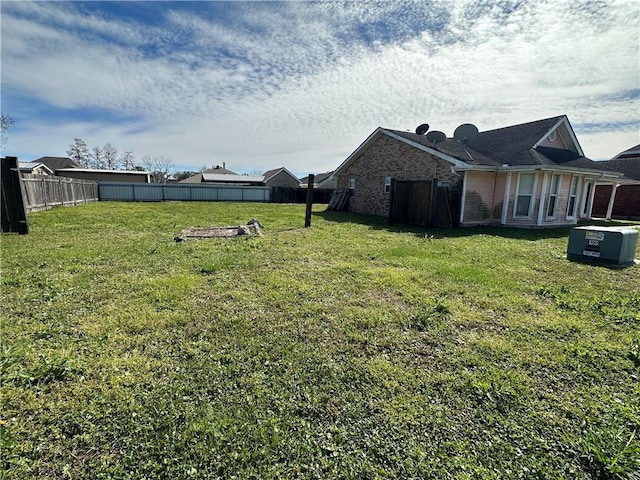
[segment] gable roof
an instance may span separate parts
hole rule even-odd
[[[55,173],[51,169],[44,164],[39,162],[19,162],[19,170],[26,173],[30,173],[36,170],[41,169],[47,171],[49,175]]]
[[[458,170],[487,170],[521,168],[546,166],[572,170],[606,172],[614,176],[618,174],[606,166],[585,157],[566,115],[562,115],[539,120],[481,132],[472,140],[464,144],[458,142],[452,138],[447,138],[440,143],[434,144],[423,135],[395,130],[379,128],[362,143],[336,170],[336,174],[357,157],[374,140],[385,134],[449,162]],[[545,141],[552,135],[561,137],[560,144],[566,148],[557,148],[556,144]]]
[[[624,176],[635,180],[640,180],[640,144],[633,147],[620,153],[610,160],[599,162],[597,162],[605,165],[613,170],[624,173]]]
[[[202,182],[215,183],[242,184],[264,184],[264,176],[237,175],[239,174],[214,174],[206,172],[202,174]]]
[[[287,169],[285,167],[281,167],[275,169],[269,170],[263,173],[262,176],[264,177],[264,181],[267,182],[273,177],[274,177],[280,173],[283,172],[292,177],[296,182],[300,182],[299,181],[298,177],[297,177]]]
[[[222,166],[216,165],[217,166],[208,169],[201,173],[212,174],[222,174],[237,175],[237,173],[226,169],[226,166]]]
[[[227,175],[237,175],[236,173],[226,169],[226,166],[222,166],[217,165],[204,171],[191,176],[178,182],[179,183],[201,183],[209,180],[204,180],[203,176],[204,174]]]
[[[320,184],[326,180],[331,178],[331,177],[334,172],[335,171],[331,171],[329,172],[319,173],[314,175],[314,183],[319,185]],[[304,177],[300,179],[300,184],[308,184],[309,175]]]
[[[36,163],[40,163],[46,165],[50,170],[54,171],[58,169],[73,168],[83,168],[80,164],[67,157],[53,157],[45,156],[37,159],[32,162]]]

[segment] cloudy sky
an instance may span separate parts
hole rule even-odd
[[[238,173],[260,172],[282,166],[301,176],[335,169],[377,126],[410,131],[425,122],[451,136],[457,124],[474,122],[481,131],[567,113],[587,157],[605,159],[640,142],[640,8],[637,0],[474,0],[266,2],[98,2],[31,2],[1,1],[1,111],[15,120],[3,153],[27,161],[46,155],[63,157],[76,136],[92,147],[110,142],[120,151],[131,150],[136,157],[162,155],[172,160],[179,171],[224,163]]]

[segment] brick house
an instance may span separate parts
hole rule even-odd
[[[640,219],[640,144],[620,153],[610,160],[599,162],[609,168],[623,173],[626,182],[615,185],[601,184],[596,184],[593,212],[594,216],[622,219]],[[611,192],[615,189],[614,202],[609,202],[612,197]]]
[[[299,188],[300,180],[292,173],[284,167],[279,168],[273,169],[263,173],[264,181],[267,186],[272,187]]]
[[[394,196],[393,184],[398,181],[426,181],[450,188],[455,194],[454,223],[462,225],[477,225],[490,224],[527,227],[541,227],[575,225],[579,218],[590,218],[596,183],[616,185],[621,174],[585,157],[567,117],[564,115],[478,133],[462,141],[444,137],[436,144],[424,135],[378,127],[334,172],[338,190],[348,189],[352,192],[348,205],[348,211],[389,217]]]

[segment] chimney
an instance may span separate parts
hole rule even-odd
[[[223,169],[226,169],[226,162],[223,162]]]

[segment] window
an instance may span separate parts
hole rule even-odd
[[[576,214],[577,201],[577,195],[578,177],[573,177],[572,180],[569,195],[567,210],[567,218],[575,218]]]
[[[553,175],[552,177],[549,195],[548,205],[547,212],[547,218],[555,218],[556,215],[557,199],[559,188],[560,179],[560,175]]]
[[[350,196],[354,196],[355,194],[355,178],[352,178],[348,180],[348,188],[350,192]]]
[[[520,173],[518,179],[518,183],[516,196],[515,217],[530,218],[532,214],[534,200],[535,174],[531,173]]]
[[[388,177],[384,177],[384,192],[386,193],[390,193],[391,191],[391,177],[387,176]]]

